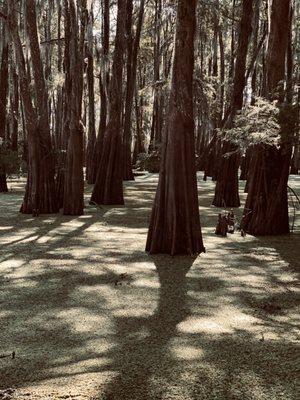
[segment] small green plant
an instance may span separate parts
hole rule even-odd
[[[244,151],[250,146],[258,144],[264,144],[278,147],[280,143],[280,134],[281,128],[279,124],[279,119],[280,109],[276,106],[275,102],[271,102],[261,98],[257,98],[255,104],[256,105],[248,105],[235,116],[233,128],[226,130],[225,133],[224,139],[237,145]]]

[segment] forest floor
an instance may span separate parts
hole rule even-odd
[[[214,230],[217,221],[218,209],[211,207],[214,185],[211,181],[203,182],[199,174],[199,198],[204,241],[207,252],[196,258],[186,257],[150,256],[144,252],[149,216],[157,182],[157,175],[146,174],[125,185],[126,207],[96,207],[87,205],[91,188],[87,187],[85,215],[76,218],[58,215],[34,217],[18,214],[24,188],[24,181],[12,180],[9,184],[11,192],[0,196],[0,354],[16,351],[16,358],[0,358],[0,399],[154,400],[293,400],[297,398],[297,367],[299,356],[297,274],[299,270],[300,229],[299,212],[294,234],[289,236],[256,238],[250,236],[242,237],[238,232],[225,238],[216,236]],[[292,176],[290,185],[300,194],[300,177]],[[241,182],[241,198],[245,200]],[[11,393],[3,391],[12,387]]]

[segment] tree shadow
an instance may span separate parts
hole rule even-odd
[[[177,335],[177,325],[189,315],[186,275],[192,266],[195,259],[191,257],[177,257],[175,262],[169,256],[156,256],[151,258],[155,264],[160,284],[158,304],[155,313],[148,317],[136,317],[126,316],[116,317],[114,322],[116,331],[116,338],[118,343],[112,354],[113,361],[111,368],[118,374],[106,388],[99,398],[109,400],[148,400],[152,398],[161,398],[162,387],[158,387],[153,378],[166,379],[173,374],[173,366],[177,362],[168,350],[168,345],[171,339]]]

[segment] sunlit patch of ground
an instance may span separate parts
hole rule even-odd
[[[211,207],[214,185],[211,181],[203,182],[199,174],[199,199],[204,239],[207,253],[196,258],[183,257],[149,256],[144,251],[149,215],[157,182],[157,175],[146,174],[127,184],[125,189],[126,207],[86,207],[84,216],[74,217],[55,215],[32,218],[18,213],[25,182],[14,180],[10,182],[11,192],[0,196],[0,354],[16,351],[16,359],[0,358],[0,389],[15,388],[13,399],[49,399],[164,400],[292,400],[297,398],[296,384],[298,352],[297,273],[299,269],[299,212],[295,220],[294,234],[289,236],[257,238],[236,234],[223,238],[213,235],[219,209]],[[300,178],[292,176],[289,184],[300,193]],[[89,198],[90,186],[86,191],[86,205]],[[245,200],[241,183],[241,197]],[[294,219],[291,207],[291,225]]]

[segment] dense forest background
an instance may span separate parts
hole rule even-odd
[[[254,235],[289,233],[287,186],[288,174],[299,172],[299,122],[300,78],[299,61],[300,53],[299,2],[290,0],[250,0],[179,2],[163,0],[119,1],[32,1],[1,1],[1,110],[0,117],[1,153],[0,191],[7,191],[7,174],[28,173],[28,179],[21,212],[35,215],[58,212],[61,207],[65,215],[82,215],[84,206],[84,181],[94,185],[90,204],[124,205],[123,181],[134,180],[133,168],[161,173],[150,225],[147,248],[150,252],[197,253],[203,251],[200,225],[192,221],[199,219],[196,192],[195,167],[217,182],[213,205],[219,207],[239,207],[238,179],[247,180],[247,196],[242,229]]]

